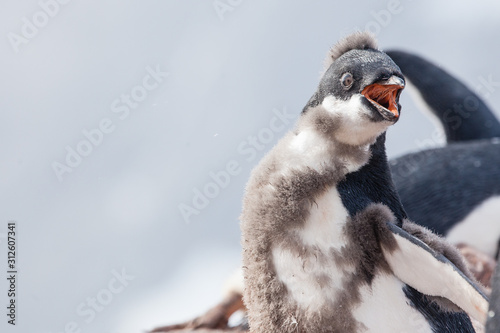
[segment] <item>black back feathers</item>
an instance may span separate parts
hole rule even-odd
[[[482,140],[449,145],[445,147],[432,149],[406,155],[390,161],[392,176],[402,202],[410,218],[421,225],[425,226],[443,236],[457,223],[461,221],[476,207],[485,200],[495,195],[500,195],[500,140],[495,138],[490,140]]]

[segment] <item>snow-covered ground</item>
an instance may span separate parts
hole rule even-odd
[[[53,333],[86,332],[132,333],[192,317],[217,301],[224,281],[238,265],[240,251],[238,218],[244,185],[252,167],[290,127],[316,87],[327,49],[346,33],[365,28],[377,34],[381,47],[412,50],[442,65],[479,92],[500,116],[500,42],[500,2],[492,0],[479,5],[468,2],[443,3],[403,0],[347,2],[329,1],[254,1],[232,0],[200,1],[106,1],[31,0],[4,3],[0,15],[1,52],[0,145],[0,276],[7,275],[7,223],[17,221],[17,265],[16,326],[7,323],[8,285],[4,277],[0,283],[0,331]],[[388,152],[391,157],[443,143],[433,123],[418,112],[407,91],[402,97],[403,111],[401,120],[388,134]]]

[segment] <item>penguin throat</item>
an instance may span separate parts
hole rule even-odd
[[[367,86],[363,89],[362,94],[366,98],[374,105],[378,108],[381,107],[386,110],[390,112],[395,118],[399,117],[398,104],[398,97],[399,93],[402,89],[402,87],[398,85],[387,85],[379,84],[375,83]]]

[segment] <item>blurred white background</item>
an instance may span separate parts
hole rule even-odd
[[[0,13],[1,42],[0,201],[0,277],[7,274],[6,234],[8,221],[18,221],[18,271],[17,326],[7,325],[7,279],[0,281],[1,332],[90,332],[133,333],[194,317],[219,300],[224,281],[238,265],[240,253],[238,220],[245,183],[251,169],[295,121],[290,119],[273,132],[266,129],[277,112],[298,115],[316,88],[327,49],[345,34],[366,28],[377,34],[382,49],[397,48],[415,52],[439,64],[478,91],[500,116],[500,42],[500,5],[498,1],[442,3],[404,0],[347,2],[317,1],[108,1],[28,0],[20,2],[4,1]],[[388,155],[392,157],[438,144],[435,125],[417,110],[407,91],[402,96],[403,111],[401,120],[388,133]],[[197,191],[207,192],[210,197],[201,198]],[[219,185],[211,178],[219,174]]]

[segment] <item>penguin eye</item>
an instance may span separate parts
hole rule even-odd
[[[348,89],[349,88],[351,87],[354,81],[352,74],[347,72],[342,75],[341,80],[340,80],[343,86]]]

